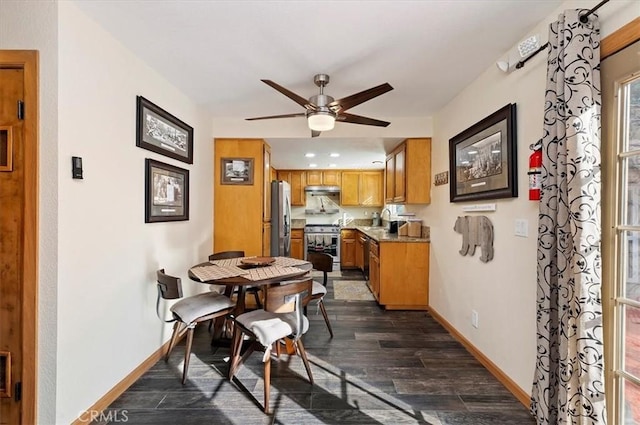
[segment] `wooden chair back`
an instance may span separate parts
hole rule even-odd
[[[313,269],[323,272],[323,284],[326,288],[328,279],[328,272],[331,272],[333,269],[333,257],[326,253],[308,253],[307,260],[312,263]]]
[[[224,251],[216,253],[209,255],[209,261],[225,259],[237,258],[246,256],[244,251],[237,250],[239,251]]]
[[[164,299],[175,299],[182,298],[183,294],[182,292],[181,279],[177,277],[172,276],[165,274],[165,269],[161,269],[157,271],[157,284],[159,291],[160,296]]]
[[[265,295],[264,310],[275,313],[287,313],[299,310],[310,301],[312,293],[312,278],[305,278],[307,279],[291,282],[284,282],[279,285],[273,285],[265,287]]]

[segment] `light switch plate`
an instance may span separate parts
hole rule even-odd
[[[516,219],[515,221],[515,225],[514,234],[517,236],[524,237],[528,237],[528,220],[524,219]]]

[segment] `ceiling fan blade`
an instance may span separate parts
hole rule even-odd
[[[284,118],[299,117],[303,117],[307,114],[303,113],[296,113],[292,114],[288,114],[269,116],[255,117],[251,118],[247,118],[244,120],[261,120],[265,119]]]
[[[386,127],[390,124],[390,122],[374,119],[362,116],[345,113],[341,113],[337,116],[336,120],[340,122],[350,123],[375,126]]]
[[[316,137],[320,136],[321,132],[319,131],[311,130],[311,137]]]
[[[274,82],[270,80],[265,80],[261,80],[261,81],[283,94],[306,109],[314,110],[316,109],[316,105],[311,104],[308,99],[306,99],[285,88]]]
[[[363,91],[332,102],[327,105],[330,109],[341,111],[345,111],[351,108],[383,94],[394,89],[388,82],[380,85]]]

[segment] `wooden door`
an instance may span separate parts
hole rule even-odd
[[[394,162],[395,167],[394,172],[394,195],[393,202],[404,202],[406,198],[406,166],[405,168],[406,160],[406,145],[404,144],[395,152],[394,157],[395,157]]]
[[[359,206],[359,190],[360,172],[348,172],[346,171],[342,173],[341,203],[341,205],[346,206]]]
[[[35,413],[37,309],[36,297],[37,287],[37,174],[38,165],[37,144],[37,52],[13,51],[0,51],[0,288],[0,424],[35,423]]]

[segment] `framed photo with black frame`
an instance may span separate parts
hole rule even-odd
[[[137,103],[136,114],[137,118],[136,133],[136,146],[170,157],[189,164],[193,164],[193,128],[179,119],[153,103],[141,96],[137,96]]]
[[[509,104],[500,109],[449,140],[450,184],[450,202],[456,202],[513,197],[517,197],[516,104]]]
[[[189,219],[189,171],[187,170],[147,158],[145,161],[145,223],[173,221],[184,221]]]
[[[254,179],[254,158],[221,158],[221,184],[226,185],[253,185]]]

